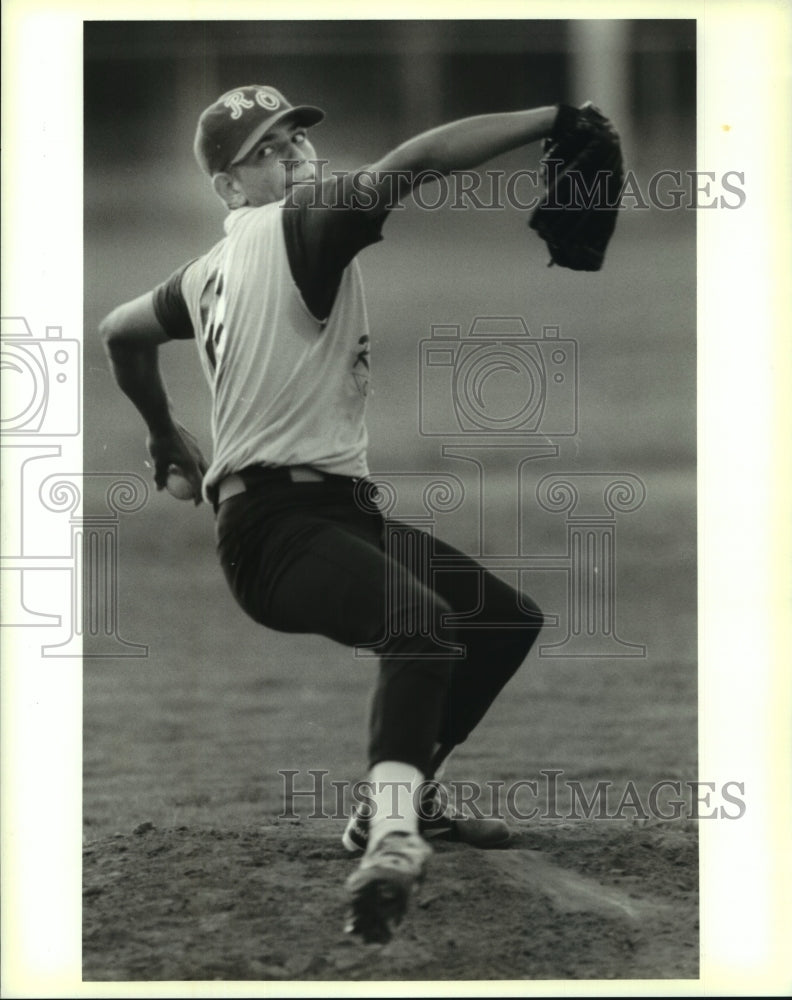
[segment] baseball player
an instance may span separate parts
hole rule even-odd
[[[308,130],[325,116],[317,107],[291,104],[272,86],[250,85],[226,92],[200,115],[194,146],[197,161],[228,210],[224,236],[202,256],[185,264],[155,289],[115,309],[100,326],[114,376],[145,420],[157,488],[178,472],[191,486],[196,505],[203,498],[213,506],[220,563],[235,598],[251,619],[274,630],[320,634],[348,646],[377,643],[381,655],[370,711],[367,778],[372,793],[368,811],[355,811],[343,836],[346,848],[365,851],[347,882],[350,910],[347,929],[368,941],[387,941],[431,852],[426,838],[441,834],[484,847],[501,842],[509,831],[500,820],[475,820],[438,808],[433,780],[452,749],[466,739],[527,655],[541,629],[542,615],[535,603],[450,546],[432,538],[432,553],[454,559],[457,570],[433,573],[386,549],[384,519],[374,503],[363,502],[367,478],[365,407],[370,367],[370,335],[357,254],[380,240],[389,209],[426,179],[427,169],[444,174],[478,166],[494,156],[550,135],[559,109],[551,107],[462,119],[418,135],[364,168],[322,177]],[[168,341],[193,339],[212,392],[213,457],[207,464],[196,441],[175,417],[158,368],[158,349]],[[463,616],[472,612],[503,627],[465,627]],[[438,642],[462,647],[464,656],[438,655]],[[433,624],[429,632],[411,627],[417,613]]]

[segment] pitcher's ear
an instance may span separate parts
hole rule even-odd
[[[237,178],[232,174],[225,172],[220,172],[212,177],[212,183],[215,191],[218,196],[224,203],[228,209],[234,209],[242,207],[247,204],[247,199]]]

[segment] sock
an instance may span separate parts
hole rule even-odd
[[[369,831],[368,850],[370,850],[387,834],[394,832],[418,833],[418,816],[413,794],[423,781],[423,774],[411,765],[396,761],[382,761],[373,766],[369,773],[368,779],[372,786],[373,813],[369,820]]]

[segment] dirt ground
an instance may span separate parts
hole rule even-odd
[[[698,873],[696,832],[687,823],[641,827],[628,822],[562,824],[515,827],[513,841],[506,849],[479,851],[462,844],[436,844],[429,870],[393,940],[384,945],[365,945],[344,935],[345,900],[341,884],[354,863],[339,844],[339,824],[275,821],[251,829],[157,829],[143,822],[134,832],[96,839],[84,848],[84,980],[227,980],[367,981],[388,980],[695,979],[698,974]]]

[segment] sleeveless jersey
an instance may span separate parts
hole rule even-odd
[[[332,279],[334,293],[326,320],[320,320],[308,307],[293,274],[296,250],[290,256],[286,236],[298,247],[306,234],[285,223],[283,203],[233,210],[225,220],[226,237],[203,256],[185,266],[155,291],[155,310],[167,332],[176,337],[194,336],[204,371],[212,391],[213,458],[203,484],[205,498],[210,499],[221,479],[250,465],[308,465],[326,472],[356,477],[367,475],[365,409],[370,375],[369,332],[361,274],[357,260],[342,258],[343,270]],[[380,238],[381,219],[374,224],[352,221],[354,249],[346,248],[347,255]],[[187,314],[180,330],[173,319],[180,309]],[[325,217],[338,230],[339,212]],[[319,238],[318,244],[332,246],[332,241]],[[179,299],[174,311],[172,297]]]

